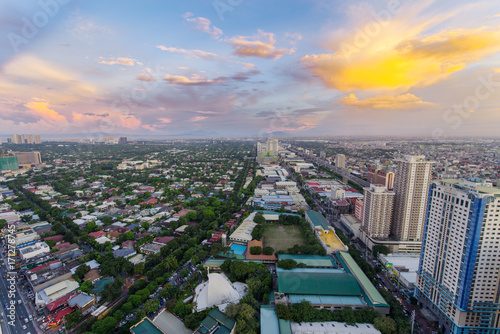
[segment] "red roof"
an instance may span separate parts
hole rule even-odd
[[[72,309],[68,307],[66,308],[65,308],[56,313],[53,318],[53,322],[57,323],[67,315],[73,312],[73,309]]]
[[[319,186],[319,183],[307,183],[308,185],[312,187],[315,186]]]
[[[158,199],[154,198],[151,198],[147,201],[146,201],[139,203],[140,205],[145,204],[154,204],[158,202]]]
[[[43,239],[44,241],[51,240],[52,240],[57,243],[57,242],[61,242],[63,240],[64,236],[62,235],[56,235],[48,237],[47,237]]]
[[[102,236],[106,235],[106,232],[102,231],[99,231],[95,232],[89,233],[89,236],[96,238],[98,238]]]
[[[61,306],[67,303],[68,299],[72,296],[72,294],[68,294],[48,304],[47,305],[47,309],[51,312],[55,310]]]
[[[158,243],[167,244],[168,242],[173,240],[175,238],[173,237],[166,236],[162,237],[158,237],[153,240]]]
[[[59,249],[57,250],[61,250],[71,245],[70,244],[69,242],[65,242],[54,246],[54,248]]]
[[[30,270],[31,273],[35,273],[46,268],[50,266],[50,264],[56,263],[60,262],[58,260],[54,260],[54,261],[49,262],[42,265],[36,267]]]

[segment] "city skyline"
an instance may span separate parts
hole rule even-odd
[[[146,5],[128,1],[107,3],[48,0],[29,4],[7,1],[2,4],[0,31],[4,37],[0,43],[0,134],[25,133],[64,136],[99,133],[117,137],[175,136],[190,137],[234,137],[346,135],[367,135],[418,136],[435,139],[465,136],[498,136],[500,91],[500,15],[495,1],[470,2],[466,1],[378,2],[278,1],[228,1],[169,3],[155,1]]]

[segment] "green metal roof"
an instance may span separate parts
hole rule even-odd
[[[229,334],[236,324],[235,320],[228,317],[217,309],[212,309],[205,319],[201,323],[201,330],[205,329],[209,332],[215,325],[219,324],[220,328],[215,333],[222,334]]]
[[[292,259],[298,263],[304,264],[310,267],[331,267],[336,268],[337,264],[331,256],[308,255],[304,255],[300,254],[298,255],[290,254],[279,254],[278,256],[280,260],[285,259]]]
[[[324,230],[328,230],[330,226],[328,222],[325,218],[321,213],[316,211],[315,211],[310,210],[306,211],[306,214],[312,222],[314,226],[319,226],[323,228]]]
[[[263,214],[276,215],[295,216],[300,217],[302,216],[298,214],[288,213],[282,213],[274,211],[266,210],[254,210],[255,212],[259,212]]]
[[[261,334],[280,334],[279,320],[275,312],[274,308],[272,308],[268,305],[262,305],[260,309],[260,320]]]
[[[360,296],[362,293],[358,283],[352,274],[344,273],[338,273],[328,269],[324,270],[318,269],[313,272],[306,270],[295,269],[293,270],[277,270],[278,280],[278,289],[279,293],[296,294],[323,295],[354,296]]]
[[[164,334],[164,332],[160,330],[153,324],[149,318],[145,317],[142,321],[138,323],[134,326],[130,328],[131,332],[135,334]]]
[[[279,319],[279,326],[280,334],[292,334],[290,321],[288,320]]]
[[[372,304],[376,307],[390,307],[385,300],[358,265],[349,253],[344,251],[338,253],[339,260],[343,263],[345,269],[352,273],[356,278],[366,294]]]

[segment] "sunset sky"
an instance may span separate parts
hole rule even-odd
[[[416,135],[433,138],[475,135],[498,136],[500,127],[500,7],[497,0],[485,1],[436,0],[406,1],[265,0],[105,1],[50,0],[30,1],[9,0],[0,2],[0,137],[3,141],[13,133],[38,133],[44,136],[100,134],[138,136],[259,136],[285,134],[296,136],[341,135]]]

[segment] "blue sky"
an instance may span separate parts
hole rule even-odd
[[[167,136],[183,135],[210,136],[260,136],[278,133],[299,136],[332,135],[417,135],[436,138],[469,135],[497,135],[500,118],[498,107],[500,100],[500,12],[496,1],[377,1],[373,2],[312,0],[264,1],[235,0],[195,1],[110,1],[42,0],[21,2],[5,1],[0,4],[0,126],[0,134],[22,133],[59,134],[115,134]]]

